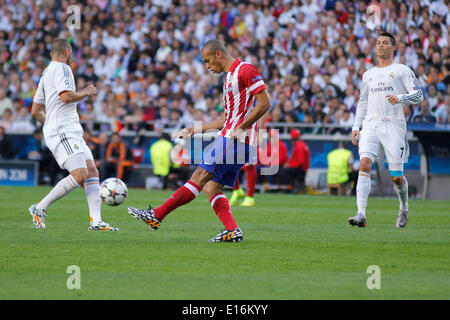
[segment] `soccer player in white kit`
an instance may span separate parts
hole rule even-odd
[[[423,99],[423,94],[418,81],[412,70],[406,65],[393,63],[393,55],[396,49],[395,38],[389,33],[383,32],[377,37],[376,52],[378,59],[377,65],[363,74],[359,100],[351,135],[351,140],[354,145],[359,145],[360,165],[357,186],[357,206],[358,210],[355,216],[348,219],[349,223],[361,227],[366,227],[366,209],[371,187],[371,167],[378,153],[379,147],[383,147],[395,191],[397,192],[400,203],[396,224],[397,228],[405,227],[408,221],[408,184],[406,178],[403,174],[403,167],[408,158],[409,150],[406,134],[406,123],[403,111],[403,104],[419,104]]]
[[[119,229],[113,227],[101,220],[101,200],[99,194],[99,175],[91,151],[83,139],[83,132],[77,112],[77,102],[88,96],[96,95],[96,89],[92,84],[77,93],[74,77],[69,64],[72,52],[70,44],[66,39],[57,38],[52,42],[51,55],[52,60],[42,74],[33,102],[31,114],[35,119],[44,124],[43,129],[45,142],[61,168],[68,170],[70,174],[57,183],[51,191],[39,202],[30,206],[29,211],[37,228],[45,228],[46,211],[51,204],[79,187],[84,186],[90,214],[90,223],[89,230],[118,231]]]

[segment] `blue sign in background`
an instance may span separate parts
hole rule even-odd
[[[13,161],[0,160],[0,185],[5,186],[36,186],[38,179],[38,163],[33,161],[23,161],[11,160]]]

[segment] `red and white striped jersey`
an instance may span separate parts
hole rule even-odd
[[[254,96],[266,88],[266,86],[261,76],[256,67],[249,63],[241,61],[239,58],[236,58],[225,77],[223,91],[223,95],[226,119],[223,127],[219,134],[225,137],[230,138],[229,134],[231,129],[238,127],[251,112],[254,107]],[[247,131],[246,135],[241,138],[239,141],[257,147],[257,121]]]

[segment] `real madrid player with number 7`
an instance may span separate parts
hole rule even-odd
[[[403,104],[417,104],[423,100],[423,94],[418,81],[412,70],[406,65],[394,63],[393,56],[396,49],[396,41],[392,34],[385,32],[380,32],[376,43],[377,65],[363,74],[359,101],[357,105],[355,120],[352,129],[351,138],[353,145],[359,145],[360,165],[357,186],[357,215],[348,219],[349,223],[360,227],[366,227],[366,209],[371,187],[371,168],[381,146],[383,147],[394,187],[400,202],[396,224],[397,228],[406,227],[408,220],[408,183],[406,178],[403,174],[403,167],[408,158],[409,150],[406,134],[406,123],[403,111]]]
[[[89,230],[115,231],[119,230],[101,220],[101,201],[99,193],[99,175],[91,152],[83,139],[83,132],[77,112],[77,102],[88,96],[96,95],[96,89],[92,84],[77,93],[72,70],[68,64],[71,58],[72,48],[66,39],[58,38],[52,41],[51,52],[51,62],[43,72],[34,98],[31,113],[35,119],[44,124],[43,129],[45,142],[61,168],[68,170],[70,174],[57,183],[51,191],[39,202],[30,206],[29,211],[37,228],[45,228],[46,211],[52,203],[78,188],[84,186],[90,214],[90,223]]]

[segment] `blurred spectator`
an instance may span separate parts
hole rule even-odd
[[[159,139],[150,146],[150,151],[151,161],[153,168],[153,174],[160,178],[161,185],[164,190],[167,188],[168,178],[170,170],[171,164],[171,151],[173,147],[172,143],[170,141],[170,136],[166,133],[162,133]]]
[[[2,117],[0,121],[0,126],[2,126],[6,131],[10,131],[12,129],[13,125],[13,118],[12,109],[8,108],[7,108],[3,110]]]
[[[287,163],[284,164],[283,168],[281,168],[280,177],[282,183],[288,185],[292,185],[292,193],[299,193],[297,192],[306,193],[305,179],[306,175],[310,165],[310,154],[309,149],[305,142],[301,138],[301,134],[299,130],[293,129],[290,134],[293,146],[290,157]]]
[[[39,127],[34,130],[32,140],[31,138],[28,145],[25,149],[27,153],[26,155],[26,159],[31,160],[37,160],[39,163],[39,184],[43,184],[54,185],[59,180],[59,176],[63,174],[63,170],[59,166],[50,150],[49,150],[45,144],[42,128]]]
[[[99,147],[100,141],[98,137],[93,136],[89,128],[86,127],[88,126],[83,126],[83,138],[90,150],[94,158],[95,161],[99,155]]]
[[[282,168],[288,160],[288,150],[284,142],[280,139],[278,131],[272,129],[268,131],[268,141],[264,146],[259,158],[260,163],[264,166],[269,167],[277,167],[278,169],[276,174],[272,175],[268,175],[264,176],[269,184],[276,184],[280,183],[279,178],[280,172],[280,168]]]
[[[161,130],[146,121],[158,120],[157,109],[168,108],[169,119],[178,119],[174,109],[182,113],[179,123],[189,127],[195,119],[218,116],[212,109],[223,111],[220,95],[224,78],[205,71],[199,51],[207,39],[216,38],[223,39],[231,53],[255,65],[264,77],[273,101],[270,117],[278,122],[292,122],[298,116],[297,122],[309,124],[337,124],[347,116],[337,108],[329,106],[328,102],[347,105],[350,120],[356,110],[362,74],[376,63],[374,49],[377,32],[366,27],[368,1],[328,1],[323,0],[287,1],[158,1],[158,5],[149,1],[84,1],[81,7],[81,20],[86,22],[81,30],[67,30],[65,13],[69,5],[68,1],[35,1],[15,0],[6,2],[1,6],[0,31],[0,117],[6,108],[13,111],[12,124],[5,120],[5,130],[33,130],[26,123],[31,122],[22,111],[19,120],[12,102],[18,100],[28,110],[41,74],[49,60],[48,43],[56,36],[69,38],[73,46],[72,67],[78,88],[91,83],[97,86],[98,93],[93,100],[79,103],[81,120],[86,121],[92,130]],[[446,122],[442,106],[449,89],[450,65],[448,45],[450,16],[448,7],[443,0],[429,1],[412,0],[408,2],[382,1],[381,27],[394,33],[397,39],[395,62],[408,64],[416,74],[421,85],[429,95],[429,109],[438,121]],[[324,133],[320,128],[305,128],[302,133]],[[165,122],[162,129],[172,129]],[[439,92],[444,96],[440,101]]]
[[[353,155],[351,151],[347,149],[346,142],[340,141],[337,148],[327,154],[327,162],[328,166],[327,177],[327,185],[345,185],[348,183],[352,183],[350,186],[353,193],[356,189],[356,183],[357,173],[353,169]],[[345,187],[341,189],[344,190],[343,195],[345,195]]]
[[[0,115],[3,115],[5,110],[8,109],[12,111],[13,109],[13,102],[6,94],[7,92],[5,88],[1,87],[0,88]]]
[[[130,171],[134,165],[132,152],[128,145],[122,140],[119,134],[116,132],[112,134],[111,141],[108,146],[106,152],[106,177],[112,177],[114,176],[126,182],[129,176]]]
[[[109,143],[109,136],[105,133],[100,133],[98,136],[98,143],[96,146],[94,154],[93,153],[96,166],[99,172],[99,176],[101,181],[105,180],[108,176],[108,172],[107,167],[108,165],[106,156]]]
[[[420,105],[420,113],[414,117],[413,122],[416,123],[427,123],[432,124],[436,123],[436,119],[430,112],[429,104],[428,100],[424,99]]]
[[[5,130],[1,125],[0,127],[0,158],[5,159],[11,159],[15,157],[16,151],[9,137],[6,135]]]

